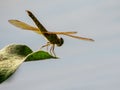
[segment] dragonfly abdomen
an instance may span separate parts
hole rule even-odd
[[[27,11],[28,14],[35,23],[37,27],[38,27],[41,32],[45,37],[51,44],[56,44],[57,46],[61,46],[63,43],[64,42],[62,38],[60,38],[55,34],[49,34],[45,32],[48,32],[44,27],[37,19],[30,11]]]

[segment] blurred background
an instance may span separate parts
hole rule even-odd
[[[96,41],[94,42],[89,42],[76,39],[65,36],[59,35],[63,38],[65,42],[63,46],[55,48],[55,52],[60,59],[57,60],[53,59],[42,61],[31,62],[23,63],[14,75],[9,79],[0,85],[0,90],[120,90],[120,70],[119,72],[120,64],[120,6],[120,0],[42,0],[33,0],[35,1],[27,0],[1,0],[0,3],[0,47],[1,49],[5,46],[9,44],[23,44],[27,45],[35,51],[39,49],[43,45],[47,42],[44,37],[35,33],[30,31],[26,31],[15,27],[8,23],[8,19],[17,19],[27,23],[31,25],[35,26],[34,22],[30,18],[24,10],[30,10],[49,31],[78,31],[77,35],[80,36],[92,38]]]

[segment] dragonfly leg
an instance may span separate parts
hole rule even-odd
[[[42,46],[40,49],[41,49],[45,47],[47,47],[47,52],[48,50],[48,46],[50,46],[51,44],[50,52],[51,55],[56,56],[55,51],[54,53],[55,44],[52,44],[49,42],[47,42],[47,44]]]
[[[52,55],[53,53],[53,56],[56,56],[55,51],[54,53],[55,44],[52,44],[51,48],[50,49],[50,54]]]
[[[47,47],[47,52],[48,50],[48,46],[50,46],[50,42],[47,42],[47,44],[42,46],[40,49],[41,49],[45,47]]]

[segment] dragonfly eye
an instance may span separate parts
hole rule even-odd
[[[62,45],[64,42],[63,38],[60,38],[59,41],[60,42],[56,45],[58,46],[62,46]]]

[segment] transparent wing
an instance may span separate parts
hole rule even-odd
[[[17,20],[8,20],[8,22],[17,27],[25,30],[30,30],[35,32],[39,34],[41,34],[41,31],[37,28],[27,24],[21,21]],[[54,34],[74,34],[78,32],[72,31],[70,32],[45,32],[43,33]]]
[[[35,31],[39,31],[39,29],[30,25],[27,24],[21,21],[17,20],[8,20],[8,22],[17,27],[22,29]]]
[[[72,31],[74,32],[70,31],[72,32],[42,32],[42,33],[39,31],[34,31],[39,34],[45,33],[50,34],[63,34],[61,35],[68,34],[76,34],[77,32]]]
[[[78,32],[72,31],[68,32],[45,32],[43,33],[54,34],[76,34]]]
[[[74,38],[82,40],[91,41],[95,41],[93,39],[89,38],[81,37],[68,34],[62,34],[73,38]]]
[[[25,30],[30,30],[35,32],[39,34],[41,34],[40,30],[37,28],[27,24],[21,21],[17,20],[8,20],[8,22],[17,27]],[[83,40],[91,41],[95,41],[94,40],[90,38],[86,38],[77,36],[70,35],[72,34],[76,34],[78,32],[72,31],[70,32],[45,32],[43,33],[54,34],[60,34],[64,35],[75,38]]]

